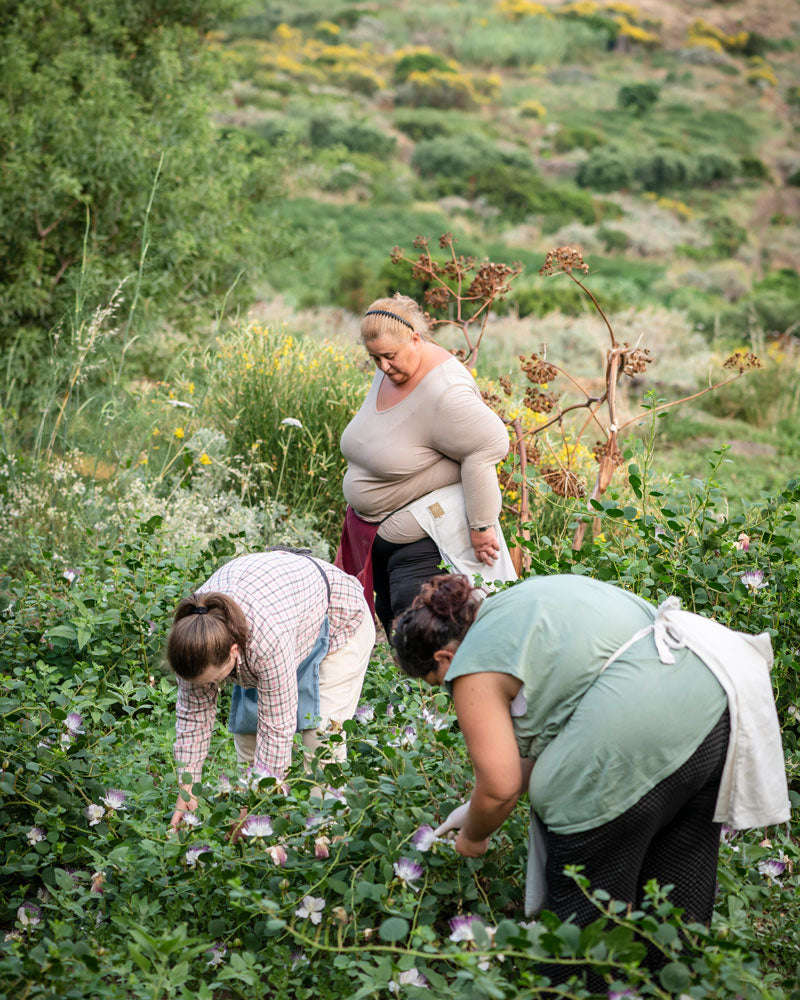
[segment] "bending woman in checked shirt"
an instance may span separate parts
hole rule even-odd
[[[190,772],[193,783],[200,781],[216,715],[219,687],[232,681],[253,694],[253,726],[231,724],[239,763],[249,763],[282,778],[290,764],[294,733],[301,730],[304,747],[311,753],[324,741],[326,731],[354,715],[375,637],[374,625],[360,585],[354,578],[327,563],[302,554],[278,550],[239,557],[221,567],[197,591],[178,605],[168,639],[167,658],[178,680],[175,755],[180,774]],[[171,823],[177,826],[184,811],[193,811],[198,804],[189,784],[181,786],[188,799],[179,793]],[[339,741],[329,745],[330,758],[342,760],[346,752],[343,732]]]

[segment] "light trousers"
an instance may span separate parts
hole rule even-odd
[[[319,671],[320,721],[317,728],[302,730],[302,742],[308,756],[312,755],[317,748],[324,745],[329,746],[329,760],[341,761],[346,758],[345,734],[341,729],[342,722],[353,717],[358,704],[364,679],[375,640],[375,627],[371,616],[366,614],[364,620],[351,638],[333,653],[329,653],[320,663]],[[256,746],[256,734],[233,734],[238,760],[240,764],[253,764]],[[341,739],[337,742],[329,745],[328,736],[335,732]]]

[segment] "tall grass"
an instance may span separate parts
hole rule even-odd
[[[358,365],[365,360],[356,348],[252,325],[221,337],[217,350],[207,355],[203,363],[208,381],[207,412],[228,439],[230,454],[248,470],[256,489],[251,501],[266,500],[286,505],[293,514],[314,516],[321,531],[332,542],[337,539],[345,507],[341,488],[346,466],[338,445],[341,434],[362,403],[371,377]]]

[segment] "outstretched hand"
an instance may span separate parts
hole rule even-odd
[[[469,801],[459,806],[450,813],[446,819],[434,832],[435,837],[441,837],[446,833],[454,829],[460,829],[463,824],[469,809]]]

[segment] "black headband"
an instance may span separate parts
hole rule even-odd
[[[207,614],[209,610],[207,607],[197,605],[191,609],[190,614]]]
[[[407,326],[413,331],[414,329],[413,324],[406,319],[390,311],[383,309],[374,309],[366,312],[364,317],[371,315],[384,315],[395,319]]]

